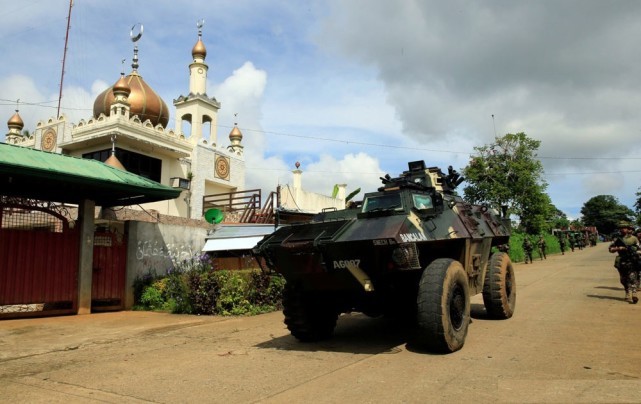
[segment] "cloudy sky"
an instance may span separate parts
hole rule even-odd
[[[475,148],[507,133],[523,132],[542,142],[539,153],[552,202],[570,217],[578,217],[581,206],[594,195],[612,195],[631,208],[641,181],[641,1],[543,0],[532,2],[496,1],[363,0],[263,1],[259,0],[111,1],[75,0],[72,10],[61,110],[72,122],[91,117],[94,97],[117,80],[122,69],[129,74],[133,47],[129,36],[132,25],[142,23],[145,31],[139,43],[140,73],[172,109],[169,126],[174,127],[172,100],[188,92],[188,66],[197,36],[196,20],[204,19],[203,35],[209,68],[208,94],[221,102],[218,131],[219,143],[225,139],[236,120],[243,133],[247,165],[247,188],[274,190],[278,184],[290,183],[295,161],[302,163],[304,189],[330,195],[334,183],[348,183],[347,190],[375,190],[385,172],[395,176],[407,168],[407,161],[424,160],[430,166],[464,168]],[[28,130],[56,113],[69,0],[0,1],[3,17],[0,33],[0,119],[9,120],[19,99],[20,113]]]

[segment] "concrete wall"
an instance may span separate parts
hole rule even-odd
[[[174,263],[189,259],[195,256],[199,256],[204,245],[207,232],[207,228],[192,227],[159,223],[128,221],[126,225],[126,231],[128,235],[127,272],[127,288],[125,296],[125,310],[132,309],[134,303],[133,290],[133,283],[137,277],[141,277],[151,272],[160,275],[166,274],[168,269],[172,268]]]
[[[286,185],[282,187],[281,186],[280,195],[281,206],[288,209],[316,213],[328,208],[345,209],[345,200],[344,191],[342,197],[334,198],[316,193],[305,191],[299,188],[290,187],[289,185]]]

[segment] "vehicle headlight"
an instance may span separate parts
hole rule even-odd
[[[420,265],[418,257],[418,252],[414,243],[409,244],[403,244],[394,249],[392,253],[392,260],[395,265],[398,269],[415,269],[420,268]]]

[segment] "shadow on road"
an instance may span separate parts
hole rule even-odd
[[[625,290],[621,287],[602,286],[596,286],[595,289],[602,289],[611,290],[622,291]]]
[[[610,300],[623,301],[626,300],[622,297],[606,296],[600,295],[596,295],[588,294],[587,297],[605,300]]]
[[[383,317],[377,318],[371,318],[361,313],[352,313],[339,317],[332,339],[319,342],[301,342],[291,335],[282,336],[254,345],[258,348],[308,352],[323,351],[373,355],[387,353],[396,353],[401,351],[400,345],[405,344],[405,348],[412,352],[431,355],[440,355],[415,346],[410,341],[413,330],[409,324]],[[476,320],[490,320],[483,304],[471,304],[471,311],[472,322]]]
[[[611,296],[592,294],[588,294],[585,296],[592,298],[606,300],[610,300],[623,301],[625,300],[623,296]],[[603,286],[595,286],[595,289],[601,289],[624,292],[623,291],[625,290],[621,287]]]
[[[294,337],[290,335],[275,338],[255,345],[257,348],[312,352],[316,351],[341,352],[359,354],[367,354],[396,353],[402,351],[398,346],[407,342],[410,330],[408,327],[386,318],[371,318],[359,313],[344,315],[339,318],[332,338],[324,341],[308,343],[299,341]]]

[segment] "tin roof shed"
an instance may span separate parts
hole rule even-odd
[[[134,174],[107,165],[99,161],[79,158],[7,144],[0,143],[0,194],[4,195],[68,203],[79,203],[83,200],[93,200],[97,206],[124,206],[173,199],[179,196],[181,191]]]

